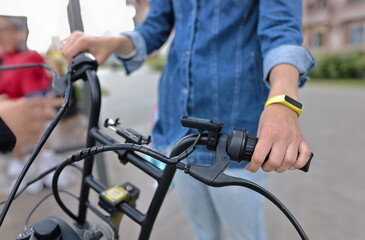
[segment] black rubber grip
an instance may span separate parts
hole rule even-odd
[[[233,130],[232,134],[229,136],[229,140],[227,144],[227,152],[230,157],[230,159],[239,163],[242,161],[251,161],[252,156],[254,152],[256,145],[258,141],[258,138],[254,136],[249,134],[247,131],[239,130]],[[314,155],[312,152],[308,161],[305,166],[299,169],[305,172],[308,172],[310,167],[311,161]],[[266,162],[269,158],[270,152],[269,152],[265,160]]]
[[[303,172],[308,172],[310,167],[311,161],[314,155],[312,152],[308,161],[305,166],[299,169],[300,170],[305,171]]]

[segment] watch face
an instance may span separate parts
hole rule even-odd
[[[302,104],[299,102],[286,95],[285,96],[285,101],[300,109],[302,109]]]

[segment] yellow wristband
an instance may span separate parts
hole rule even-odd
[[[271,104],[276,103],[280,103],[291,109],[297,113],[299,118],[302,112],[302,105],[301,103],[286,95],[279,95],[271,98],[266,101],[265,106],[266,107]]]

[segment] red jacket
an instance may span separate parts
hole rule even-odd
[[[46,74],[45,70],[41,68],[32,68],[30,69],[12,70],[4,71],[0,71],[0,94],[7,94],[10,99],[14,99],[44,91],[51,87],[51,81],[50,77]],[[41,55],[35,51],[31,50],[26,50],[26,51],[10,53],[5,53],[1,54],[2,62],[1,64],[4,66],[9,65],[38,64],[44,64],[45,62]]]

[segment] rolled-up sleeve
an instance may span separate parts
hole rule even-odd
[[[116,55],[117,59],[121,60],[126,70],[127,74],[129,74],[140,67],[146,58],[148,54],[158,49],[165,43],[169,36],[171,32],[174,22],[174,17],[172,5],[172,0],[150,0],[150,9],[145,21],[140,25],[136,27],[134,31],[121,33],[132,39],[136,51],[132,56],[124,57],[120,55]]]
[[[304,85],[307,79],[307,73],[314,67],[315,62],[312,56],[308,50],[301,46],[302,42],[301,22],[302,12],[302,1],[298,0],[291,1],[283,0],[261,0],[260,2],[258,31],[263,59],[263,79],[269,87],[268,77],[272,68],[279,64],[290,64],[297,68],[300,74],[299,83],[300,87]]]
[[[134,45],[135,49],[134,53],[130,56],[125,56],[117,54],[115,54],[115,57],[122,62],[127,74],[129,74],[137,69],[142,65],[145,60],[147,56],[147,52],[146,45],[144,38],[141,36],[139,32],[135,31],[129,31],[127,32],[120,33],[129,37],[132,41]]]
[[[270,72],[272,68],[279,64],[290,64],[297,68],[299,72],[299,82],[297,86],[302,87],[308,79],[307,74],[314,66],[315,62],[312,56],[308,50],[300,46],[292,45],[283,45],[273,49],[268,52],[268,53],[264,58],[263,70],[264,72],[264,79],[267,84],[269,84],[268,79]]]

